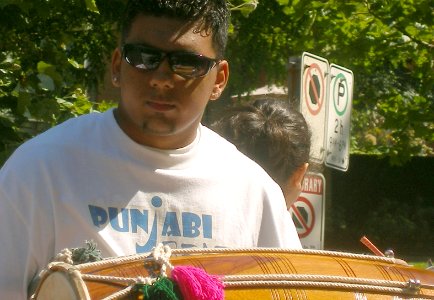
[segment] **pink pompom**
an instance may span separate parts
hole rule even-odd
[[[171,272],[171,277],[177,284],[181,292],[184,299],[189,300],[224,300],[224,287],[223,283],[218,276],[208,274],[202,269],[189,266],[176,266]]]

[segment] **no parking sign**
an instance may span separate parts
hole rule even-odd
[[[326,107],[325,103],[327,98],[328,80],[328,72],[329,64],[327,60],[307,52],[302,53],[301,63],[300,100],[300,112],[302,113],[310,127],[312,133],[311,160],[321,163],[324,161],[325,147],[325,128],[324,124],[326,123]]]
[[[290,212],[302,244],[303,248],[310,249],[323,249],[324,243],[324,226],[325,204],[325,180],[323,174],[311,173],[307,173],[303,181],[302,192],[295,203],[290,207]]]

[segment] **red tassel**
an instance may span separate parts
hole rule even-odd
[[[176,266],[171,272],[171,277],[177,284],[181,292],[184,299],[193,300],[224,300],[224,285],[218,276],[208,274],[202,269],[189,266]]]

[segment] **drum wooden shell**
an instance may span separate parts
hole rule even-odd
[[[174,266],[187,265],[201,268],[210,274],[222,275],[225,283],[225,299],[353,299],[434,299],[434,272],[415,268],[395,259],[364,255],[356,255],[348,253],[307,250],[289,251],[272,249],[250,249],[238,250],[234,249],[214,250],[209,249],[193,254],[180,250],[180,254],[172,255],[170,261]],[[91,263],[74,266],[62,263],[52,264],[49,270],[44,273],[34,297],[39,300],[54,299],[103,299],[125,288],[130,284],[88,278],[96,275],[129,278],[149,275],[146,265],[150,267],[143,254],[104,260],[97,263]]]

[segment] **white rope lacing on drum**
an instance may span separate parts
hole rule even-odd
[[[172,254],[172,250],[169,246],[160,244],[160,245],[154,248],[152,252],[152,257],[155,261],[156,262],[161,265],[160,272],[162,276],[167,277],[167,276],[166,272],[168,267],[171,270],[173,270],[173,266],[170,262],[170,258]]]
[[[152,285],[158,279],[154,277],[147,277],[127,278],[114,276],[110,276],[87,274],[82,274],[82,279],[86,280],[127,283],[129,286],[109,296],[102,299],[103,300],[112,300],[119,299],[126,296],[130,293],[133,288],[134,284],[141,284]],[[172,250],[169,246],[160,244],[156,247],[147,255],[146,260],[151,260],[157,263],[160,267],[160,276],[167,277],[167,269],[173,270],[174,266],[169,261],[172,254]],[[128,258],[122,262],[129,261]],[[150,253],[153,257],[148,257]],[[91,264],[98,263],[96,262]]]
[[[434,289],[434,287],[415,281],[404,282],[384,280],[357,278],[352,278],[340,276],[316,275],[282,274],[262,274],[260,275],[227,275],[221,277],[224,284],[225,288],[248,287],[280,287],[284,288],[293,287],[304,288],[302,287],[321,288],[331,288],[364,292],[378,292],[396,294],[414,295],[421,287],[430,289]],[[114,300],[126,295],[130,292],[132,284],[138,283],[137,278],[131,278],[86,274],[82,274],[82,279],[86,280],[112,282],[116,282],[129,284],[130,286],[123,290],[104,299],[105,300]],[[434,299],[434,297],[430,296],[418,295],[419,298]],[[152,284],[153,280],[143,283]]]
[[[340,282],[328,282],[322,281],[318,282],[304,281],[238,281],[236,282],[225,283],[225,289],[239,287],[270,287],[293,288],[308,288],[327,289],[331,289],[353,291],[362,292],[383,293],[396,294],[415,295],[414,291],[410,290],[407,288],[398,288],[378,286],[372,285],[352,284],[348,284]],[[427,299],[434,299],[434,297],[430,296],[424,296],[419,294],[416,296],[420,299],[426,298]]]
[[[392,258],[368,255],[340,252],[320,250],[304,249],[293,249],[271,248],[188,248],[184,249],[171,249],[171,255],[196,254],[208,254],[215,253],[213,254],[222,253],[253,253],[259,250],[264,252],[275,253],[289,253],[296,254],[325,255],[331,257],[347,258],[368,260],[381,262],[385,262],[393,264],[406,264],[401,260]],[[100,261],[93,262],[77,265],[78,269],[101,266],[108,264],[119,265],[129,262],[149,258],[152,252],[148,252],[141,254],[137,254],[121,257],[111,258],[107,258]]]
[[[279,282],[299,282],[306,281],[310,282],[314,281],[316,282],[337,283],[342,282],[348,284],[373,285],[380,285],[385,287],[410,288],[411,284],[407,282],[383,280],[360,278],[355,278],[340,276],[318,275],[286,274],[262,274],[258,275],[229,275],[221,276],[221,278],[227,287],[243,285],[243,282],[249,282],[250,285],[253,282],[263,283],[270,282],[274,283]],[[153,284],[154,280],[149,280],[149,277],[143,277],[139,280],[133,277],[124,277],[89,274],[82,274],[81,276],[83,280],[101,281],[122,283],[129,284],[134,284],[138,282],[149,284]],[[431,286],[413,282],[414,285],[420,285],[421,287],[434,288]]]
[[[61,251],[61,252],[56,255],[53,261],[56,262],[64,262],[72,265],[74,263],[72,257],[72,252],[70,249],[66,248]]]
[[[227,286],[231,286],[231,282],[246,281],[308,281],[331,282],[344,282],[348,284],[380,285],[384,286],[406,288],[408,285],[408,283],[398,281],[380,280],[376,279],[356,278],[340,276],[320,275],[289,274],[259,274],[255,275],[230,275],[222,276]]]

